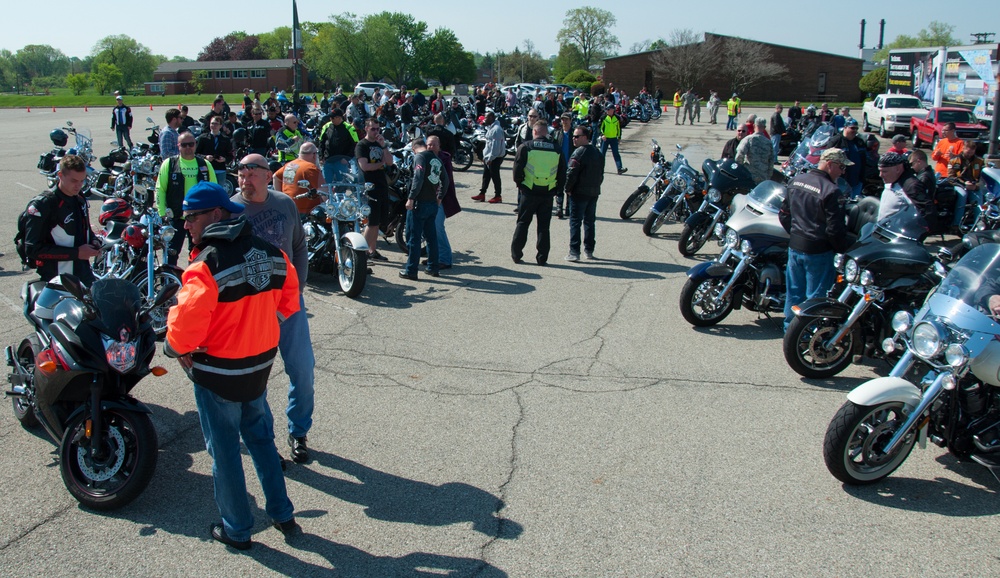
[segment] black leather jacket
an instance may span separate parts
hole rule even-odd
[[[88,285],[92,283],[94,279],[89,260],[78,258],[78,247],[89,244],[96,239],[90,227],[87,201],[81,196],[70,197],[62,193],[57,187],[54,191],[44,192],[29,203],[26,210],[30,217],[25,228],[25,248],[27,256],[36,262],[38,273],[41,279],[48,280],[61,273],[71,273]]]
[[[590,198],[595,198],[599,196],[604,176],[605,158],[595,146],[588,144],[574,149],[569,160],[565,189],[569,195]]]
[[[789,248],[807,254],[818,254],[833,250],[841,252],[847,249],[851,242],[846,233],[846,215],[841,191],[827,173],[818,169],[813,169],[794,178],[788,186],[786,195],[779,212],[779,220],[786,231],[790,233]]]

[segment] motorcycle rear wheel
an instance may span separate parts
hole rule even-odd
[[[708,229],[709,223],[705,222],[704,224],[700,224],[693,227],[686,223],[678,241],[679,252],[686,257],[692,257],[703,247],[707,240],[710,232]]]
[[[840,329],[840,322],[827,318],[804,317],[795,316],[789,324],[783,340],[783,349],[785,358],[789,366],[798,374],[808,378],[827,378],[838,374],[851,364],[855,331],[850,330],[832,350],[823,347],[823,343]]]
[[[728,282],[728,279],[717,278],[707,279],[697,282],[689,278],[682,289],[679,299],[680,310],[684,319],[694,326],[699,327],[705,327],[714,325],[720,322],[730,314],[734,306],[733,295],[731,291],[721,303],[716,303],[718,295]]]
[[[39,422],[34,410],[33,404],[28,400],[23,397],[17,396],[12,398],[12,408],[15,416],[23,428],[31,428],[37,426]],[[19,346],[17,352],[17,357],[21,365],[25,368],[27,380],[33,381],[34,368],[36,355],[31,346],[29,340],[25,339]],[[33,387],[33,384],[27,387]]]
[[[101,463],[95,463],[89,445],[91,440],[85,435],[90,415],[89,411],[80,412],[68,423],[59,447],[60,470],[66,488],[83,506],[95,510],[106,511],[120,508],[130,503],[142,493],[151,479],[156,467],[158,447],[156,431],[148,414],[111,407],[103,412],[101,418],[104,429],[102,437],[108,457]]]
[[[874,483],[889,475],[899,467],[908,456],[914,445],[916,437],[912,431],[902,440],[893,454],[883,455],[879,450],[889,441],[906,418],[902,411],[902,402],[889,402],[874,406],[863,406],[847,401],[841,407],[830,423],[824,438],[824,460],[830,473],[841,482],[852,485]]]
[[[619,217],[624,220],[630,219],[644,204],[648,199],[651,194],[652,190],[644,185],[636,189],[626,200],[621,207]]]
[[[456,151],[453,166],[454,170],[463,172],[466,171],[471,167],[473,159],[473,154],[470,149],[459,145]]]
[[[648,214],[642,228],[644,234],[650,237],[654,236],[662,226],[667,219],[668,211],[665,210],[659,214],[651,212]]]
[[[367,264],[368,256],[366,251],[355,249],[349,240],[344,239],[339,250],[338,261],[338,284],[347,297],[353,298],[358,296],[364,288],[367,278]]]
[[[165,334],[167,329],[167,317],[169,310],[172,306],[177,304],[177,299],[175,296],[163,305],[150,311],[150,320],[153,328],[158,338],[162,338]],[[153,291],[154,297],[164,286],[173,283],[181,286],[181,279],[174,274],[166,271],[155,271],[153,283]],[[144,274],[141,279],[136,282],[136,284],[145,301],[147,293],[148,278]]]

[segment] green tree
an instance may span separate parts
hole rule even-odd
[[[77,96],[81,95],[90,85],[90,80],[88,74],[84,73],[79,73],[75,74],[68,74],[65,81],[67,87]]]
[[[415,20],[412,15],[396,12],[383,12],[366,18],[366,29],[371,19],[372,28],[377,33],[369,39],[374,45],[376,58],[388,79],[398,85],[406,84],[418,76],[420,60],[420,47],[427,33],[427,23]]]
[[[549,77],[549,63],[535,50],[534,45],[530,40],[524,40],[524,51],[517,47],[510,53],[498,55],[499,67],[499,81],[504,84],[512,84],[522,82],[541,82]]]
[[[114,88],[125,90],[138,86],[151,79],[153,71],[159,63],[148,48],[127,35],[110,35],[97,42],[92,51],[94,65],[107,64],[114,65],[119,71],[122,76]]]
[[[289,58],[289,51],[291,48],[291,28],[287,26],[282,26],[274,29],[273,31],[264,33],[258,35],[258,53],[260,58],[265,59],[284,59]],[[308,40],[306,32],[303,29],[303,42],[304,50]]]
[[[587,65],[580,50],[574,44],[562,44],[553,64],[552,74],[556,81],[562,83],[567,75],[575,70],[586,69]],[[593,82],[594,78],[589,81]]]
[[[97,63],[91,76],[91,80],[95,88],[100,95],[105,95],[116,88],[121,86],[123,75],[120,69],[115,64]]]
[[[887,67],[881,67],[875,69],[863,76],[859,83],[859,87],[865,94],[873,95],[881,93],[886,89],[887,71]]]
[[[352,85],[358,82],[380,77],[381,71],[377,69],[376,52],[373,43],[367,41],[367,36],[375,34],[373,23],[362,19],[351,13],[331,16],[331,22],[323,24],[317,28],[315,36],[310,43],[304,40],[306,65],[319,75],[338,84],[342,83]]]
[[[937,21],[931,21],[926,28],[919,31],[915,36],[899,35],[892,41],[874,54],[873,60],[879,62],[887,59],[889,51],[893,49],[948,46],[953,46],[961,44],[953,35],[956,26]]]
[[[420,45],[421,61],[421,71],[425,77],[439,80],[444,87],[456,82],[471,83],[475,77],[476,69],[473,55],[465,50],[451,29],[439,28]]]
[[[192,73],[192,77],[189,83],[197,94],[201,94],[205,87],[205,82],[209,77],[209,72],[206,70],[197,70]]]
[[[27,45],[13,55],[15,70],[23,79],[33,79],[37,77],[58,76],[66,75],[69,68],[69,60],[63,52],[48,45]]]
[[[616,36],[611,33],[610,29],[616,25],[616,18],[612,12],[588,6],[567,10],[563,24],[563,28],[557,33],[557,41],[562,45],[571,44],[577,47],[583,58],[585,65],[589,67],[600,56],[611,53],[620,44]]]
[[[10,50],[4,49],[0,49],[0,90],[6,91],[10,88],[16,88],[15,86],[18,82],[13,54]]]
[[[583,83],[592,83],[596,81],[596,77],[588,71],[580,69],[582,70],[576,70],[566,75],[561,82],[572,85]]]

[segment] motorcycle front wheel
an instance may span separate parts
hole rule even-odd
[[[473,159],[472,149],[461,145],[457,147],[453,165],[454,170],[463,172],[468,170],[471,167]]]
[[[90,442],[92,438],[87,436],[90,420],[90,411],[82,411],[68,423],[59,447],[60,469],[65,486],[74,498],[87,508],[105,511],[117,509],[129,504],[143,492],[151,479],[156,467],[158,447],[156,431],[148,414],[115,408],[104,410],[101,417],[103,430],[102,435],[104,456],[99,460],[94,457]]]
[[[665,210],[659,214],[650,212],[647,216],[642,228],[644,234],[650,237],[654,236],[666,221],[669,210]]]
[[[12,399],[12,408],[15,416],[23,428],[31,428],[35,426],[39,423],[34,411],[34,405],[28,400],[21,396],[14,396]],[[17,352],[17,357],[22,367],[24,367],[26,374],[24,377],[28,380],[33,380],[36,352],[34,352],[28,339],[25,339],[19,346]],[[24,387],[33,387],[33,384]]]
[[[868,484],[876,482],[889,475],[899,467],[908,456],[913,447],[916,437],[912,432],[906,435],[892,454],[885,455],[881,450],[906,420],[906,416],[902,412],[903,403],[899,402],[889,402],[873,406],[861,406],[848,401],[838,411],[829,425],[824,438],[824,458],[827,468],[834,477],[846,484]]]
[[[697,253],[705,244],[709,235],[709,221],[693,226],[685,224],[684,228],[678,241],[679,252],[686,257],[691,257]]]
[[[823,344],[840,329],[840,322],[827,318],[804,317],[795,316],[790,322],[783,339],[783,349],[785,358],[789,366],[797,373],[808,378],[825,378],[833,376],[841,372],[851,363],[854,346],[854,331],[850,330],[833,348],[826,348]]]
[[[731,312],[734,305],[732,291],[720,302],[719,295],[728,283],[728,279],[716,278],[703,280],[699,282],[689,278],[682,289],[679,300],[679,304],[682,315],[691,325],[698,327],[705,327],[717,324],[727,317]]]
[[[165,334],[167,329],[167,316],[170,308],[177,304],[177,298],[173,297],[163,305],[149,311],[151,324],[158,338],[162,338]],[[174,274],[166,271],[155,271],[153,283],[153,292],[154,298],[163,287],[172,283],[181,285],[181,279]],[[148,276],[144,275],[136,284],[145,301],[147,298]]]
[[[644,185],[636,189],[624,202],[620,210],[620,218],[624,220],[630,219],[643,205],[647,200],[651,193],[651,189]]]
[[[347,297],[357,297],[363,291],[367,278],[367,264],[368,256],[366,251],[355,249],[349,240],[344,239],[340,246],[338,257],[338,284]]]

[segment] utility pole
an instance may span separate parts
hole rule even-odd
[[[995,33],[987,32],[982,32],[978,33],[971,33],[972,38],[974,44],[980,44],[991,43]]]

